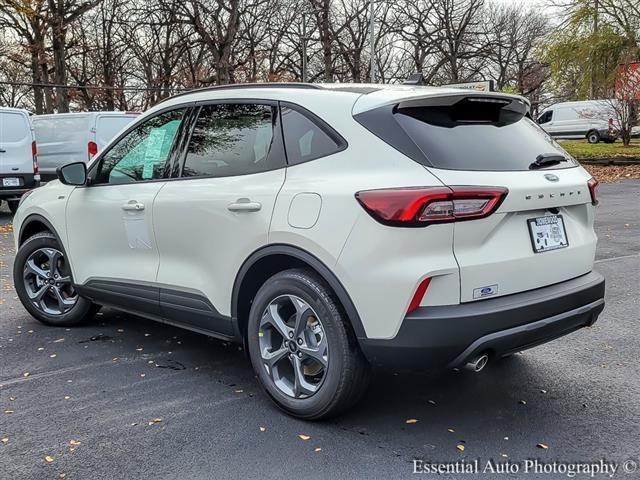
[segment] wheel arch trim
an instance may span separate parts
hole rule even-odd
[[[36,222],[41,223],[47,227],[47,228],[56,238],[65,252],[66,253],[62,239],[53,225],[50,221],[40,214],[34,213],[27,216],[21,223],[18,238],[18,245],[21,245],[28,239],[23,237],[27,226]]]
[[[357,338],[367,338],[362,322],[355,306],[344,286],[337,277],[322,261],[312,254],[298,247],[286,244],[273,244],[261,248],[255,251],[244,261],[237,274],[233,286],[231,302],[231,314],[234,324],[240,329],[238,314],[238,304],[241,287],[249,270],[260,260],[266,257],[274,255],[284,255],[292,257],[307,264],[327,282],[337,297],[343,307]]]

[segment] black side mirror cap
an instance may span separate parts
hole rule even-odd
[[[85,162],[74,162],[57,168],[56,171],[57,176],[62,184],[74,186],[84,186],[87,182],[87,170]]]

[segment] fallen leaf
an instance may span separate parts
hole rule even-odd
[[[10,438],[5,437],[1,439],[0,440],[3,444],[4,444],[8,443],[9,439]]]
[[[519,403],[520,404],[525,405],[528,403],[524,400],[520,400]]]
[[[136,351],[143,351],[143,348],[136,348]]]
[[[67,395],[65,395],[64,398],[64,400],[69,400],[71,397]]]
[[[62,479],[66,478],[66,474],[64,473],[60,473],[59,476],[60,479]]]
[[[428,400],[428,403],[432,405],[436,405],[436,402],[433,400]]]
[[[547,445],[543,443],[538,443],[536,446],[539,448],[543,449],[547,449],[549,448],[548,445]]]
[[[23,375],[23,377],[27,377],[31,374],[29,372],[25,372]]]
[[[149,425],[152,425],[162,422],[162,419],[160,418],[155,418],[149,422]]]
[[[259,429],[261,432],[265,432],[266,430],[266,428],[261,426],[260,425]]]
[[[118,334],[119,333],[123,333],[125,331],[122,329],[117,329]]]
[[[54,459],[52,456],[46,455],[48,456],[44,456],[46,457],[44,458],[47,463],[51,463],[55,460]]]
[[[15,397],[9,397],[10,402],[11,401],[14,401],[15,399]]]
[[[73,446],[77,446],[81,444],[81,442],[76,440],[72,440],[74,439],[70,440],[69,444]]]
[[[459,444],[455,447],[460,451],[464,451],[465,450],[465,446],[461,444]]]
[[[15,412],[12,410],[5,410],[5,412],[3,413],[8,414],[12,414]]]
[[[546,394],[547,392],[547,390],[542,389],[541,388],[540,393]]]
[[[143,373],[139,375],[141,376],[140,377],[144,378],[144,377],[147,375]]]
[[[145,333],[144,335],[145,337],[149,337],[151,335],[149,333]]]
[[[311,437],[307,435],[303,434],[299,434],[298,436],[301,440],[306,441],[310,439]]]
[[[454,433],[455,431],[454,429],[450,428],[448,428],[447,431],[451,433]]]
[[[36,350],[41,351],[45,350],[44,349],[43,347],[40,347]]]
[[[236,391],[235,389],[235,393],[243,393],[243,389],[237,389]]]
[[[59,343],[64,341],[64,338],[61,338],[54,340],[53,343]]]
[[[508,458],[508,455],[503,453],[501,453],[501,456],[505,458]]]
[[[314,450],[314,452],[320,452],[322,449],[320,447],[316,447]]]
[[[54,358],[58,355],[54,353],[54,354],[49,355],[50,358]]]
[[[408,419],[404,422],[407,424],[414,424],[418,422],[418,420],[413,418],[409,419]]]

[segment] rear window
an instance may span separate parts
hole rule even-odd
[[[510,105],[508,100],[477,100],[465,98],[449,105],[413,105],[404,107],[400,105],[390,108],[383,117],[384,111],[357,119],[378,136],[417,162],[437,168],[456,170],[485,171],[515,171],[528,170],[539,156],[561,156],[567,160],[554,164],[553,168],[573,167],[577,164],[555,141],[530,119],[524,116],[526,111],[522,105]]]
[[[0,115],[0,142],[13,143],[22,141],[30,132],[30,128],[24,116],[18,113],[2,112]]]

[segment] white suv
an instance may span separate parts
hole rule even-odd
[[[354,403],[364,392],[371,365],[418,368],[470,366],[479,371],[489,358],[497,358],[559,337],[594,322],[604,306],[604,278],[592,270],[596,243],[593,225],[597,183],[563,150],[528,118],[529,104],[522,97],[417,86],[268,84],[211,88],[173,97],[144,114],[88,164],[76,163],[59,168],[59,178],[25,197],[14,219],[16,248],[15,285],[24,307],[39,320],[50,325],[75,325],[104,305],[227,340],[244,343],[262,387],[281,408],[300,418],[317,419],[338,413]]]

